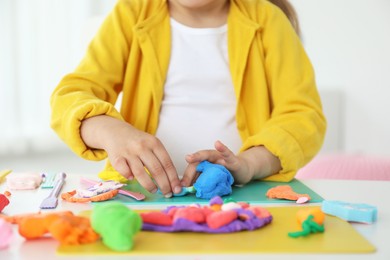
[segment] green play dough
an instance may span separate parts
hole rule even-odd
[[[115,202],[109,203],[99,204],[94,207],[91,218],[92,227],[102,238],[103,243],[112,250],[117,251],[128,251],[132,249],[133,245],[133,239],[136,233],[140,231],[142,226],[142,220],[139,214],[121,203]]]

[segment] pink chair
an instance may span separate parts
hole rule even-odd
[[[371,156],[372,155],[352,154],[331,154],[327,155],[319,155],[316,157],[304,167],[297,172],[296,179],[337,179],[346,180],[350,179],[357,180],[377,180],[390,181],[390,158]]]

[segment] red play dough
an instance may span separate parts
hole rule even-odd
[[[247,208],[251,211],[259,218],[266,218],[270,216],[271,215],[268,210],[265,209],[261,207],[249,207],[251,208]]]
[[[230,210],[232,211],[221,211],[215,212],[207,217],[207,223],[210,228],[216,229],[225,225],[231,222],[236,219],[237,219],[238,215],[236,211]]]
[[[171,216],[159,211],[152,211],[150,212],[140,213],[143,222],[158,225],[167,226],[171,226],[172,224],[172,220]]]
[[[178,208],[174,215],[173,220],[175,221],[176,219],[183,218],[192,221],[196,223],[204,223],[206,218],[204,211],[203,212],[202,208],[192,207],[186,207],[184,208]]]

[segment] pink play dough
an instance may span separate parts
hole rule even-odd
[[[12,225],[3,219],[0,219],[0,249],[7,248],[10,243],[12,236],[13,232],[12,229]]]

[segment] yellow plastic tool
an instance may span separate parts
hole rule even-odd
[[[4,170],[1,170],[0,173],[0,183],[2,183],[2,182],[8,174],[12,172],[12,170],[8,169]]]

